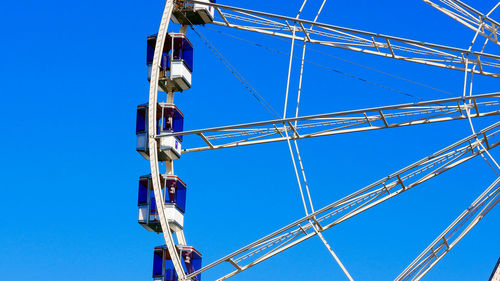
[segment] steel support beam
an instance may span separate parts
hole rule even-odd
[[[466,70],[465,64],[474,65],[481,64],[481,71],[471,67],[468,71],[487,76],[500,77],[500,56],[481,52],[477,52],[464,49],[388,35],[349,28],[307,20],[268,13],[213,3],[208,4],[220,9],[223,21],[214,23],[218,25],[286,38],[318,44],[390,58],[461,71]],[[316,26],[318,30],[303,29],[304,25]],[[290,30],[288,22],[301,25]],[[189,2],[207,4],[196,0],[189,0]]]
[[[172,136],[185,136],[196,135],[201,138],[200,145],[184,149],[183,153],[259,144],[296,139],[301,139],[324,136],[407,126],[449,121],[453,120],[468,119],[464,112],[468,109],[474,111],[473,118],[496,115],[500,114],[500,93],[489,94],[452,98],[363,109],[296,117],[249,123],[157,135],[158,138]],[[293,131],[291,135],[287,136],[284,131]],[[207,140],[211,142],[206,146]],[[289,125],[298,122],[293,126]]]

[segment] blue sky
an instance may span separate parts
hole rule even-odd
[[[0,74],[0,91],[3,99],[1,144],[4,150],[0,162],[3,196],[0,230],[0,280],[151,280],[153,247],[162,244],[161,236],[146,231],[137,224],[137,179],[148,172],[148,164],[135,150],[135,107],[147,101],[148,87],[145,62],[146,36],[156,33],[162,12],[162,1],[32,1],[0,2]],[[186,154],[176,163],[176,173],[189,185],[185,228],[188,241],[203,253],[206,264],[302,216],[303,212],[286,143]],[[325,235],[356,280],[392,280],[407,265],[495,179],[492,171],[478,158],[381,205],[329,231]],[[321,207],[470,134],[467,122],[455,122],[304,140],[300,144],[315,206]],[[467,48],[474,33],[420,1],[337,1],[329,0],[319,20],[327,23],[459,47]],[[192,32],[187,32],[196,49],[192,89],[176,96],[176,103],[185,114],[185,130],[271,119],[269,115]],[[278,111],[282,110],[288,62],[287,57],[220,34],[217,29],[288,53],[290,43],[265,36],[211,26],[199,29]],[[412,98],[307,64],[304,78],[302,115],[418,101]],[[500,252],[498,240],[500,213],[497,207],[427,276],[426,280],[487,280]],[[233,280],[344,280],[342,274],[318,239],[311,240],[238,276]],[[461,93],[463,73],[315,46],[319,50],[457,94]],[[410,93],[423,99],[446,98],[450,96],[398,80],[309,51],[307,57],[312,61]],[[294,16],[302,1],[221,1],[224,4]],[[478,76],[474,88],[475,95],[497,91],[498,80]],[[302,17],[312,20],[321,0],[310,0]],[[481,11],[486,11],[496,4],[491,0],[467,2]],[[494,117],[474,121],[479,129],[499,119]],[[291,91],[296,92],[298,73],[295,67]],[[219,272],[215,270],[204,275],[204,280],[213,280]],[[500,47],[489,44],[487,51],[498,54]]]

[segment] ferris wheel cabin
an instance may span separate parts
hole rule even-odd
[[[157,134],[179,132],[183,132],[184,117],[182,113],[174,104],[164,103],[157,103]],[[148,123],[148,104],[142,104],[137,107],[136,132],[137,138],[136,149],[145,159],[149,160]],[[160,138],[159,145],[158,158],[160,161],[175,160],[180,158],[181,152],[181,143],[183,139],[182,136],[171,136]]]
[[[214,18],[214,7],[206,4],[189,3],[182,1],[175,1],[177,2],[173,11],[172,16],[172,21],[177,24],[186,25],[203,25],[208,23],[212,23]],[[215,0],[201,0],[201,2],[211,3],[215,3]]]
[[[193,67],[193,47],[190,41],[186,38],[185,34],[179,33],[168,33],[166,39],[161,57],[160,68],[160,81],[167,81],[166,86],[169,91],[183,91],[191,88],[191,82]],[[152,66],[156,43],[157,35],[152,35],[147,38],[147,55],[148,77],[149,82],[151,79]]]
[[[154,253],[153,268],[153,277],[154,281],[178,281],[178,277],[175,269],[172,262],[170,255],[166,246],[155,247]],[[187,275],[201,269],[202,263],[202,256],[197,250],[190,246],[177,245],[178,252],[183,264],[184,270]],[[197,274],[192,280],[201,281],[201,274]]]
[[[175,175],[168,175],[160,175],[160,181],[162,193],[164,200],[164,214],[168,221],[173,231],[177,231],[182,230],[183,226],[185,208],[186,204],[186,184]],[[139,178],[138,202],[139,214],[138,222],[145,228],[150,231],[158,233],[162,231],[155,199],[151,175],[146,175]]]

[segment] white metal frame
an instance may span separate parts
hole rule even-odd
[[[500,2],[486,15],[480,12],[461,1],[457,0],[423,0],[423,1],[460,23],[474,31],[478,30],[480,35],[499,45],[500,43],[498,40],[500,36],[500,23],[490,18],[490,14],[499,6]]]
[[[316,235],[315,227],[321,233],[375,206],[425,182],[489,150],[494,148],[500,144],[500,121],[493,125],[479,132],[461,140],[404,168],[381,179],[343,198],[312,213],[216,261],[189,275],[188,278],[226,262],[234,266],[237,269],[216,280],[224,280],[260,263],[275,255],[284,251]],[[478,147],[481,143],[486,145],[484,149]]]
[[[281,119],[156,135],[156,122],[150,122],[148,129],[151,173],[156,202],[165,241],[171,258],[180,280],[188,280],[200,273],[227,262],[235,268],[217,280],[225,280],[276,255],[314,236],[318,235],[344,272],[349,280],[353,280],[321,233],[330,228],[479,155],[488,161],[484,154],[500,169],[489,151],[499,145],[500,121],[476,133],[471,118],[500,115],[500,93],[472,95],[472,74],[500,78],[500,56],[479,51],[471,50],[477,35],[483,36],[498,45],[499,23],[489,17],[491,12],[485,15],[458,0],[422,0],[428,4],[475,31],[476,35],[469,50],[316,22],[326,1],[323,2],[313,22],[298,18],[307,1],[303,1],[299,12],[295,18],[195,0],[185,0],[193,3],[210,5],[216,9],[221,20],[212,22],[217,25],[291,39],[291,46],[288,78],[285,96],[284,114]],[[158,144],[161,139],[181,135],[198,135],[203,142],[203,146],[184,148],[184,153],[281,141],[287,141],[301,194],[306,216],[188,275],[184,272],[173,236],[174,231],[164,214],[159,177]],[[298,116],[306,43],[317,44],[395,59],[450,69],[465,71],[464,92],[462,97],[306,116]],[[325,207],[315,211],[309,191],[297,140],[307,138],[456,120],[468,118],[473,134],[374,183]],[[499,178],[395,280],[419,280],[500,200]],[[170,87],[158,78],[161,55],[174,5],[174,0],[167,0],[158,33],[152,68],[149,96],[149,120],[156,120],[156,109],[158,87],[166,90]],[[295,41],[304,41],[295,118],[286,117],[291,70]],[[183,232],[177,231],[177,244],[187,244]],[[453,242],[449,239],[472,218],[472,220]],[[167,172],[173,174],[173,163],[166,161]],[[173,102],[173,93],[168,91],[167,102]],[[302,184],[304,184],[309,204],[305,200]],[[187,27],[183,26],[180,31],[185,33]]]
[[[297,40],[374,55],[417,63],[462,71],[466,70],[465,63],[471,66],[477,65],[479,69],[467,70],[478,74],[500,78],[500,56],[481,52],[477,52],[459,48],[376,33],[306,20],[219,4],[210,3],[219,13],[223,21],[214,21],[214,24],[269,35]],[[305,25],[315,26],[317,30],[306,29]],[[200,1],[188,0],[194,3],[200,3]]]
[[[210,128],[157,135],[158,138],[177,136],[188,136],[197,135],[207,146],[184,148],[183,153],[267,143],[281,141],[367,131],[450,121],[463,119],[467,119],[466,109],[472,110],[470,117],[475,118],[496,115],[500,114],[500,92],[480,95],[443,99],[429,101],[338,112],[280,119]],[[284,132],[291,132],[291,136],[286,136]],[[220,142],[215,145],[214,141]]]

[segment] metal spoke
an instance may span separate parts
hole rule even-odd
[[[300,139],[348,133],[426,124],[456,120],[467,119],[466,109],[472,110],[471,118],[491,116],[500,114],[500,93],[487,94],[436,100],[355,110],[288,118],[195,130],[158,135],[157,138],[172,136],[189,136],[194,135],[199,137],[199,143],[203,146],[194,146],[183,150],[184,153],[267,143],[295,139]],[[201,138],[200,133],[213,144],[206,146],[206,141]],[[294,131],[292,135],[286,136],[287,131]],[[297,122],[296,127],[291,124]],[[465,102],[473,101],[469,104]]]
[[[310,212],[314,212],[314,207],[307,180],[298,144],[296,138],[293,138],[294,146],[301,172],[301,178],[299,175],[297,165],[294,154],[285,124],[283,124],[289,150],[294,168],[296,178],[299,188],[305,212],[305,216],[309,214],[308,208],[304,196],[304,192],[302,186],[302,181],[304,184],[305,192],[308,199]],[[310,39],[306,31],[305,34],[303,45],[302,55],[299,78],[299,83],[298,87],[295,117],[298,117],[301,94],[306,48],[306,38]],[[354,281],[350,274],[330,245],[319,231],[314,226],[314,229],[321,241],[327,249],[346,276],[350,281]],[[286,91],[285,107],[283,119],[286,119],[287,106],[286,102],[288,98],[290,81],[290,76],[292,64],[295,35],[295,29],[293,33],[288,76]],[[327,0],[323,0],[319,10],[314,20],[316,22]],[[307,1],[305,0],[304,1],[301,8],[296,18],[298,19]],[[297,126],[297,120],[293,126],[289,124],[292,129]],[[302,30],[305,30],[304,26],[300,23]],[[294,132],[298,135],[298,134],[294,128]],[[312,30],[313,26],[308,30]]]
[[[500,77],[500,56],[481,52],[476,52],[454,47],[414,40],[371,32],[338,26],[274,14],[211,3],[211,5],[220,9],[225,20],[221,22],[215,20],[214,24],[244,30],[285,38],[294,38],[302,41],[385,57],[434,66],[463,71],[466,62],[470,65],[481,65],[479,70],[468,70],[483,75]],[[251,17],[244,15],[249,14],[273,20],[275,22],[263,21],[257,21]],[[308,30],[303,28],[304,25],[314,26],[318,30]],[[292,29],[288,23],[300,24],[300,26]],[[191,2],[200,3],[196,0],[189,0]]]

